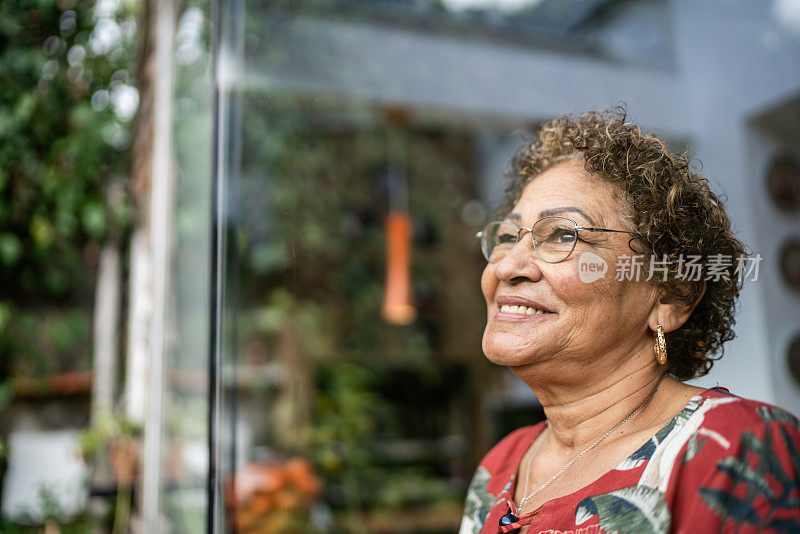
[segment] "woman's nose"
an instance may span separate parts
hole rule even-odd
[[[526,234],[518,241],[504,257],[495,264],[495,271],[497,278],[509,283],[514,283],[526,280],[532,281],[536,281],[540,279],[542,274],[538,264],[539,259],[534,250],[530,235]]]

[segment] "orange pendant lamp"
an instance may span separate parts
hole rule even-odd
[[[387,241],[387,271],[382,310],[382,315],[386,321],[395,324],[410,324],[416,318],[416,310],[412,303],[411,288],[410,259],[411,255],[411,220],[408,213],[397,211],[391,211],[388,215],[385,226]]]
[[[382,315],[386,321],[393,324],[406,325],[412,323],[416,317],[416,310],[412,302],[411,261],[412,235],[412,223],[407,204],[407,179],[405,161],[405,148],[401,132],[389,130],[389,162],[388,185],[390,209],[385,223],[387,268],[382,309]]]

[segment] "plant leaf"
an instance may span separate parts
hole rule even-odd
[[[779,422],[791,424],[796,427],[800,427],[800,420],[789,412],[779,408],[770,406],[761,406],[756,409],[756,411],[763,421],[768,422]]]
[[[753,488],[766,497],[770,499],[776,497],[765,478],[757,473],[745,463],[737,458],[733,457],[728,457],[717,462],[717,468],[731,476],[735,484],[744,483]]]
[[[730,519],[740,523],[744,522],[752,524],[758,524],[760,519],[751,503],[727,493],[722,490],[711,488],[700,488],[698,491],[701,497],[710,509],[714,511],[724,519]]]
[[[781,518],[777,518],[772,520],[767,526],[768,529],[773,530],[780,532],[796,533],[800,531],[800,523],[796,519],[790,518],[785,519]]]
[[[648,533],[666,533],[669,529],[671,516],[663,494],[658,490],[645,486],[632,486],[586,499],[580,503],[576,511],[576,521],[585,522],[595,511],[599,516],[599,522],[602,529],[607,532]]]
[[[800,486],[798,483],[798,478],[800,478],[800,455],[794,441],[785,427],[780,427],[780,431],[789,452],[789,455],[793,465],[795,473],[794,480],[796,485]]]
[[[754,452],[757,458],[756,470],[768,471],[780,482],[782,486],[786,486],[789,482],[784,471],[777,458],[772,451],[771,434],[767,431],[763,441],[750,432],[745,432],[742,436],[742,452],[739,457],[746,458],[748,450]]]
[[[708,437],[703,437],[701,440],[699,434],[694,433],[687,442],[686,449],[682,458],[684,463],[690,462],[696,455],[701,450],[708,439]]]
[[[778,457],[774,452],[774,448],[772,442],[772,436],[771,429],[767,428],[765,432],[764,440],[763,440],[765,459],[769,467],[769,471],[776,479],[780,481],[781,485],[785,488],[789,487],[792,483],[791,479],[786,472]]]
[[[489,471],[481,465],[476,470],[468,489],[465,501],[465,517],[469,518],[472,527],[477,532],[482,528],[490,511],[495,497],[486,490],[491,477]]]

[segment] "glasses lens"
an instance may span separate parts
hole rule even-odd
[[[577,240],[577,231],[574,224],[571,220],[559,217],[548,217],[540,220],[532,227],[532,234],[536,251],[542,260],[553,263],[562,261],[568,257],[574,248]]]
[[[483,255],[491,264],[499,261],[509,253],[518,239],[519,228],[514,224],[506,222],[496,221],[488,224],[483,231],[481,243]]]

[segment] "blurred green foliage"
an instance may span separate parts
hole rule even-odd
[[[140,425],[124,417],[115,415],[108,413],[102,413],[97,417],[97,421],[94,426],[85,429],[78,435],[78,451],[84,458],[88,459],[104,451],[112,441],[137,437],[141,435],[142,430]]]
[[[133,212],[125,188],[129,124],[137,102],[137,93],[129,74],[135,31],[135,1],[115,3],[74,0],[8,0],[0,3],[0,208],[0,352],[0,379],[16,374],[36,375],[84,366],[88,363],[91,301],[96,265],[103,242],[121,241]]]
[[[0,533],[7,534],[40,534],[44,532],[57,532],[61,534],[87,534],[105,528],[108,518],[93,518],[87,513],[83,513],[76,516],[71,516],[64,511],[52,489],[45,487],[39,487],[39,498],[41,510],[41,514],[23,514],[21,519],[24,523],[16,522],[0,516]]]
[[[457,279],[468,278],[477,296],[477,277],[471,278],[479,258],[472,245],[473,232],[460,221],[462,205],[474,198],[472,139],[467,132],[416,129],[395,131],[379,118],[363,126],[347,115],[358,117],[370,112],[366,109],[331,110],[297,98],[275,95],[265,98],[246,97],[242,139],[241,220],[237,242],[240,257],[242,308],[267,307],[256,312],[278,333],[281,316],[288,315],[302,333],[303,353],[316,362],[343,357],[373,362],[374,353],[380,352],[382,362],[398,361],[423,368],[433,366],[436,349],[441,347],[440,331],[445,327],[441,298]],[[401,328],[387,323],[380,317],[386,264],[384,221],[389,208],[387,169],[389,135],[405,138],[409,204],[414,228],[413,264],[414,302],[420,313],[415,323]],[[454,270],[449,261],[462,261],[464,269]],[[461,255],[467,249],[472,256]]]
[[[465,395],[464,373],[450,374],[446,356],[462,349],[450,340],[462,337],[463,357],[479,352],[480,296],[477,287],[481,259],[473,244],[474,231],[461,221],[462,206],[476,197],[473,142],[469,131],[392,123],[376,108],[363,105],[328,105],[288,94],[247,94],[244,99],[239,224],[236,242],[239,262],[239,323],[248,364],[303,360],[292,369],[306,369],[313,379],[308,433],[297,437],[300,450],[311,456],[324,482],[324,498],[341,524],[351,513],[389,512],[460,501],[460,488],[453,484],[453,452],[440,445],[447,435],[462,431],[448,421],[447,404]],[[390,153],[391,139],[400,139],[408,178],[408,203],[414,226],[412,276],[417,321],[407,326],[390,325],[381,316],[386,268],[386,238],[384,223],[389,208],[388,163],[399,155]],[[287,350],[285,342],[287,328],[296,344]],[[269,385],[274,395],[282,386]]]

